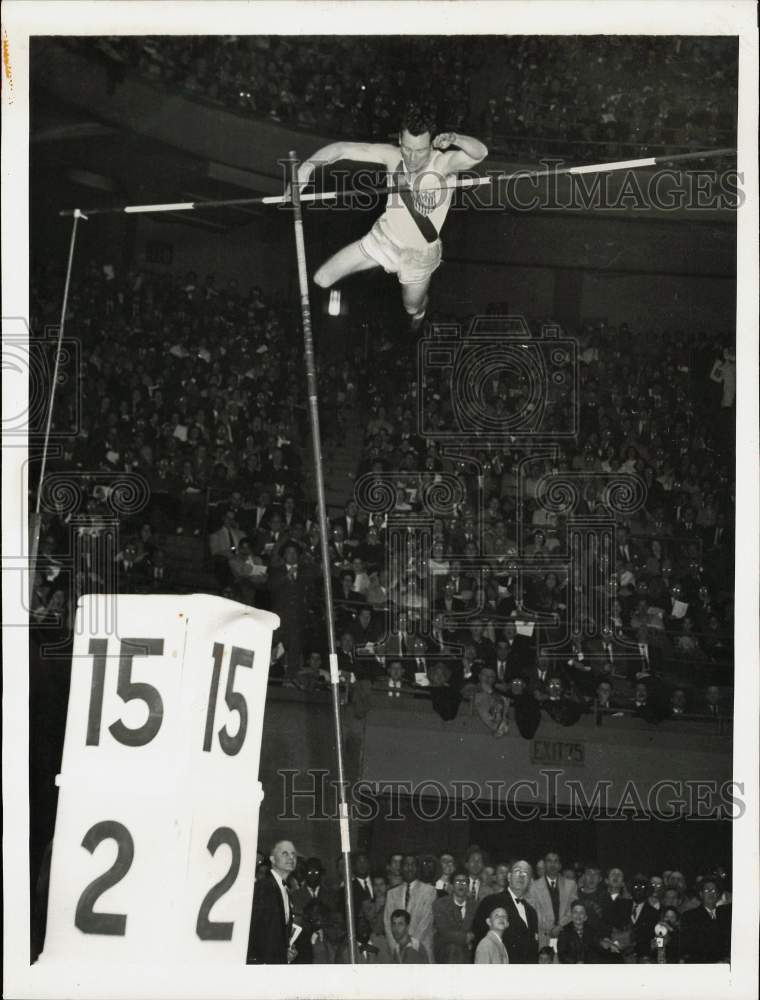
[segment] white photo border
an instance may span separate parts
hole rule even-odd
[[[563,966],[544,970],[514,966],[504,973],[473,966],[384,967],[382,977],[368,968],[333,967],[316,982],[311,967],[244,967],[237,969],[169,967],[120,969],[116,980],[107,968],[29,966],[28,799],[28,671],[28,639],[24,628],[4,628],[3,761],[5,928],[4,945],[6,997],[176,998],[363,997],[534,997],[537,990],[552,997],[617,997],[689,995],[694,998],[750,998],[756,994],[758,909],[758,565],[758,212],[757,113],[758,41],[755,4],[751,1],[610,2],[606,0],[506,2],[314,2],[90,2],[9,0],[3,5],[2,176],[3,241],[2,258],[4,337],[7,317],[28,317],[28,165],[29,37],[38,34],[219,34],[222,25],[226,34],[547,34],[624,34],[735,35],[739,37],[738,171],[743,175],[744,204],[737,211],[737,481],[736,536],[742,547],[736,565],[736,678],[734,778],[744,786],[745,815],[733,823],[733,871],[744,875],[734,879],[732,966],[626,966],[623,977],[618,967],[595,966],[593,975]],[[3,447],[3,549],[10,552],[27,515],[18,485],[27,449]],[[3,365],[3,413],[18,413],[27,396],[26,374],[8,370]],[[4,622],[22,620],[16,572],[3,573]]]

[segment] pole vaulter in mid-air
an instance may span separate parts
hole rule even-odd
[[[317,270],[314,279],[318,287],[329,288],[348,275],[380,266],[387,272],[396,274],[401,285],[404,310],[411,316],[412,331],[420,326],[426,313],[430,278],[442,260],[441,230],[451,203],[454,174],[472,169],[488,155],[487,147],[476,138],[451,132],[436,134],[432,119],[414,105],[409,105],[400,120],[399,146],[378,143],[336,142],[322,147],[301,164],[298,173],[299,188],[307,185],[316,167],[328,165],[344,159],[383,165],[396,189],[388,195],[385,211],[363,238],[339,250]]]

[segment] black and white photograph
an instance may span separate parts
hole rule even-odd
[[[5,996],[95,998],[611,996],[753,997],[758,969],[758,321],[757,24],[754,4],[545,2],[10,3],[3,10],[3,715]],[[521,966],[581,964],[594,969],[546,971]]]

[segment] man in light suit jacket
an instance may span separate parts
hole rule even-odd
[[[394,941],[391,917],[395,910],[406,910],[410,915],[409,934],[423,944],[430,961],[433,962],[433,905],[438,896],[434,887],[417,879],[418,867],[417,858],[413,855],[405,855],[402,861],[401,874],[405,882],[387,891],[384,919],[387,941]]]
[[[218,530],[209,535],[209,549],[212,557],[227,560],[233,557],[236,553],[239,542],[246,535],[239,527],[234,511],[227,511],[222,525]]]
[[[469,877],[464,871],[455,873],[452,877],[452,892],[436,899],[433,905],[434,937],[434,952],[435,962],[439,964],[468,964],[471,960],[471,946],[472,938],[471,927],[477,903],[468,893]]]
[[[571,922],[571,905],[577,897],[577,886],[575,881],[564,878],[561,874],[562,866],[559,854],[555,851],[549,851],[544,855],[545,875],[532,883],[526,897],[538,914],[539,948],[549,945],[551,940],[558,938],[560,930]]]

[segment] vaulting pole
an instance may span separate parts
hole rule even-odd
[[[304,341],[304,352],[307,381],[308,405],[317,495],[325,605],[327,625],[332,704],[337,756],[341,850],[343,856],[345,905],[350,959],[353,964],[357,964],[357,957],[353,908],[350,836],[342,744],[342,726],[340,714],[340,678],[335,638],[331,569],[328,547],[328,527],[324,487],[318,407],[317,378],[313,340],[301,202],[297,175],[298,161],[295,152],[290,151],[289,158],[295,239]]]

